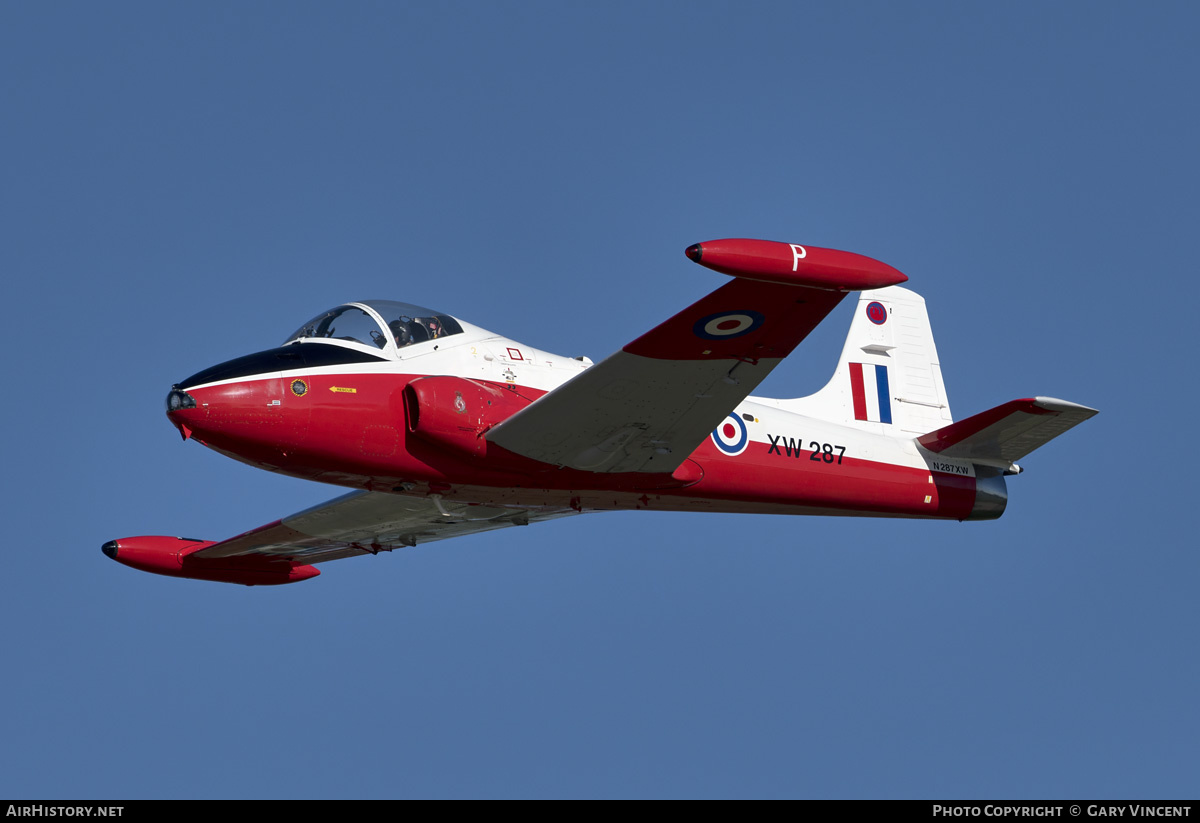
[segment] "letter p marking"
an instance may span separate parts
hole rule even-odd
[[[798,264],[800,260],[806,257],[806,249],[802,246],[794,244],[789,244],[793,254],[793,272],[798,271]]]

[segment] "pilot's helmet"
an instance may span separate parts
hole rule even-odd
[[[433,317],[426,319],[425,323],[428,329],[431,338],[438,338],[442,333],[442,328],[436,317]]]
[[[403,347],[409,345],[413,340],[412,332],[405,317],[402,317],[389,323],[389,328],[395,340],[397,347]]]

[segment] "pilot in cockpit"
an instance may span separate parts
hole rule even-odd
[[[398,349],[412,344],[424,342],[442,337],[448,333],[446,327],[437,316],[433,315],[413,318],[407,315],[401,315],[396,319],[391,321],[387,324]]]
[[[419,343],[438,338],[444,334],[444,328],[436,317],[428,317],[414,318],[404,315],[390,322],[389,327],[395,340],[397,348],[402,348],[414,343]]]
[[[413,335],[410,327],[409,318],[403,317],[389,322],[389,328],[394,338],[397,348],[402,348],[409,345],[413,342]]]

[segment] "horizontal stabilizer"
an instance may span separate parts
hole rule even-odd
[[[1097,414],[1097,410],[1054,398],[1036,397],[1011,401],[916,438],[918,443],[926,449],[946,457],[960,459],[1014,462],[1080,423]]]

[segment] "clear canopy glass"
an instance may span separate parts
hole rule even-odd
[[[362,302],[358,305],[342,305],[318,315],[288,337],[284,344],[304,340],[334,339],[358,343],[378,349],[385,349],[390,339],[399,348],[462,333],[462,327],[453,317],[419,306],[395,301],[374,300]],[[383,328],[372,315],[358,306],[367,306],[383,319]]]
[[[300,340],[331,339],[355,342],[381,349],[386,347],[387,339],[376,320],[367,312],[355,306],[344,305],[322,313],[305,324],[288,337],[287,342]]]

